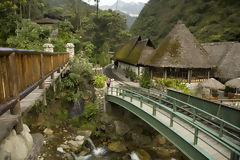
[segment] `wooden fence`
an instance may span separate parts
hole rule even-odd
[[[50,76],[54,79],[54,72],[60,72],[60,68],[64,66],[69,60],[69,53],[55,53],[39,51],[27,50],[21,50],[6,48],[0,48],[0,115],[1,115],[10,109],[11,114],[20,114],[21,111],[20,106],[20,100],[22,99],[31,92],[37,87],[44,88],[44,80]]]

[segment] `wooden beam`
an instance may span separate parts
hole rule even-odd
[[[17,99],[17,101],[16,105],[12,108],[10,109],[10,113],[14,115],[21,115],[20,99],[19,96],[18,79],[17,75],[16,57],[15,52],[14,52],[10,54],[8,58],[8,67],[10,75],[9,78],[10,78],[11,86],[12,86],[10,90],[12,96]],[[20,134],[23,130],[23,125],[22,118],[20,118],[16,126],[15,127],[16,133]]]

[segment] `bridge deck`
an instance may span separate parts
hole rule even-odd
[[[220,160],[226,159],[230,159],[231,153],[231,151],[226,148],[226,147],[219,143],[215,140],[204,133],[200,131],[198,133],[198,138],[197,147],[204,152],[205,152],[211,156],[215,159],[222,159]],[[141,106],[141,102],[136,98],[132,98],[131,102],[131,98],[126,95],[125,94],[124,100],[129,102],[136,106],[136,107],[140,108],[145,112],[151,115],[152,115],[157,119],[167,126],[170,126],[171,121],[170,117],[171,117],[170,113],[169,113],[162,109],[158,108],[156,110],[156,115],[154,116],[153,114],[153,105],[146,103],[142,102],[142,108],[139,106]],[[170,128],[177,133],[181,133],[179,134],[188,142],[193,144],[195,128],[178,118],[174,116],[173,126]],[[111,94],[109,89],[108,94],[109,94],[123,99],[123,95],[117,95],[115,91]],[[227,157],[225,157],[219,153],[223,154]],[[211,148],[212,145],[215,149]],[[219,152],[215,151],[216,148]],[[182,113],[177,113],[180,114]]]
[[[0,116],[0,141],[6,137],[17,123],[19,119],[27,113],[35,104],[35,103],[43,100],[43,97],[46,91],[51,85],[52,83],[58,79],[60,75],[68,69],[68,66],[66,66],[62,69],[61,69],[60,73],[54,72],[54,79],[51,79],[51,77],[48,77],[45,81],[45,88],[43,89],[39,89],[39,87],[38,87],[35,89],[28,95],[23,99],[20,102],[20,104],[22,113],[21,117],[20,115],[14,115],[10,114],[10,111],[5,112],[4,114]]]

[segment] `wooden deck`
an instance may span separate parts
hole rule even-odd
[[[60,71],[60,73],[54,72],[54,79],[51,79],[51,76],[46,79],[45,82],[45,88],[43,89],[41,89],[38,87],[35,89],[28,95],[23,99],[20,101],[21,111],[21,116],[19,115],[14,115],[10,114],[10,111],[5,112],[4,114],[0,116],[0,142],[6,137],[8,136],[11,131],[18,122],[19,119],[23,116],[34,106],[36,102],[45,100],[44,99],[44,95],[46,94],[46,90],[53,84],[54,84],[57,79],[61,78],[61,76],[60,75],[65,73],[69,68],[68,64],[66,64]]]

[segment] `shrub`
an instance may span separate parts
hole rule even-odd
[[[95,87],[98,88],[103,88],[105,85],[106,77],[104,75],[100,75],[96,74],[98,75],[94,76],[94,82],[93,82]]]
[[[147,88],[148,89],[153,87],[153,82],[150,77],[149,75],[149,71],[146,69],[144,69],[142,76],[140,78],[140,86],[144,88]]]
[[[135,72],[130,69],[130,67],[129,67],[125,69],[124,70],[125,76],[126,78],[130,78],[131,81],[137,80],[138,78],[137,74]]]
[[[98,103],[97,102],[91,103],[87,102],[89,103],[86,103],[83,114],[84,118],[89,119],[89,120],[95,115],[96,115],[98,108]]]
[[[168,87],[183,91],[183,92],[189,94],[190,92],[189,93],[189,88],[187,87],[185,83],[184,84],[181,80],[173,79],[165,79],[167,80],[163,79],[156,79],[156,84],[159,85],[160,85],[164,88]]]

